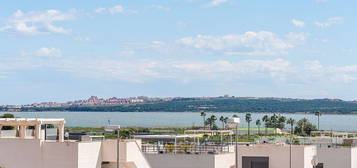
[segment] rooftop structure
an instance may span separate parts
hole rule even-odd
[[[199,138],[203,136],[201,135],[185,134],[181,135],[133,135],[133,137],[137,139],[150,140],[170,140],[190,138]]]
[[[316,147],[308,145],[295,145],[291,146],[282,144],[264,144],[260,145],[240,145],[238,155],[238,168],[290,168],[290,157],[292,168],[313,168],[316,161]],[[153,168],[235,168],[235,159],[234,146],[231,146],[231,151],[224,153],[216,153],[196,154],[178,153],[174,154],[170,153],[158,153],[160,154],[146,153],[145,155]],[[291,149],[291,155],[290,156],[290,148]]]
[[[196,134],[204,134],[219,135],[231,135],[235,133],[231,130],[206,130],[202,129],[200,130],[185,130],[185,133]]]
[[[117,140],[90,141],[93,137],[83,141],[64,140],[64,129],[65,119],[30,119],[16,118],[14,119],[0,119],[0,167],[3,168],[116,168],[117,163]],[[141,151],[141,140],[121,140],[119,143],[119,162],[120,168],[151,168]],[[50,132],[50,130],[55,132],[52,139],[47,136]],[[47,129],[49,124],[52,129]]]
[[[46,132],[42,132],[41,130],[45,125],[45,130],[47,129],[46,125],[52,125],[57,126],[57,139],[61,142],[65,141],[64,140],[64,128],[65,120],[63,119],[43,119],[27,118],[29,119],[21,118],[4,118],[0,119],[0,137],[4,137],[2,134],[4,132],[2,128],[11,128],[16,131],[16,136],[13,138],[27,139],[33,137],[33,139],[39,139],[46,140]],[[25,130],[32,130],[31,135],[27,135],[28,131]],[[6,136],[5,135],[6,138],[10,138],[12,137]]]

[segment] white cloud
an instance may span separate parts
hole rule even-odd
[[[335,24],[342,24],[344,22],[344,18],[342,17],[332,17],[328,19],[326,20],[328,21],[322,22],[315,22],[315,25],[320,28],[326,28],[331,26]]]
[[[320,3],[328,2],[330,0],[314,0],[315,2]]]
[[[93,11],[96,13],[101,14],[109,14],[113,15],[123,13],[136,13],[136,11],[124,8],[122,5],[116,5],[116,6],[105,8],[97,8]]]
[[[220,5],[229,1],[230,0],[213,0],[208,4],[211,6],[216,6]]]
[[[300,45],[305,43],[307,39],[308,35],[305,33],[295,33],[291,32],[287,34],[286,37],[286,41],[289,43],[297,45]]]
[[[223,81],[228,82],[241,82],[253,80],[253,81],[276,82],[295,85],[296,84],[309,86],[313,85],[340,84],[348,84],[357,82],[357,65],[342,66],[324,65],[317,60],[313,60],[302,63],[293,62],[283,59],[249,59],[238,61],[216,60],[209,61],[177,60],[158,59],[152,60],[132,59],[134,60],[110,59],[89,59],[63,58],[54,60],[41,57],[35,58],[26,58],[0,61],[0,73],[3,78],[18,71],[27,71],[39,69],[48,69],[69,74],[83,78],[89,78],[113,80],[132,82],[140,82],[170,80],[181,82],[192,82],[203,81],[219,83]]]
[[[61,57],[62,55],[62,53],[60,49],[54,48],[49,48],[43,47],[39,49],[34,53],[37,53],[35,54],[39,56],[50,57]]]
[[[40,48],[34,51],[20,51],[20,55],[23,56],[36,56],[46,58],[46,57],[49,58],[57,58],[62,56],[62,51],[60,49],[54,48],[43,47],[41,48]]]
[[[199,51],[224,54],[225,55],[279,55],[286,54],[288,50],[295,47],[295,45],[291,39],[287,38],[281,38],[272,32],[264,31],[259,32],[247,32],[243,34],[235,34],[220,36],[198,35],[195,37],[187,37],[177,40],[176,43],[184,47],[189,48],[195,49]],[[300,41],[305,39],[301,33],[299,36],[295,35],[294,42]]]
[[[171,8],[160,5],[151,5],[151,8],[165,11],[171,11],[172,9]]]
[[[7,22],[5,27],[0,28],[0,31],[5,31],[31,35],[45,33],[68,34],[70,30],[54,24],[57,22],[61,22],[71,20],[75,18],[76,10],[71,10],[67,12],[64,12],[57,10],[50,9],[52,10],[40,11],[36,11],[24,12],[21,10],[17,10],[11,17],[7,19]]]
[[[294,26],[299,27],[304,27],[305,25],[306,24],[302,21],[294,19],[291,20],[291,21]]]

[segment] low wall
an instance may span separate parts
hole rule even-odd
[[[354,148],[348,147],[344,147],[332,148],[322,147],[317,149],[318,157],[318,161],[324,164],[324,168],[356,168],[357,166],[357,147],[352,147]]]
[[[254,145],[252,146],[239,146],[239,163],[242,163],[242,156],[251,157],[269,157],[269,168],[288,168],[290,165],[290,147],[287,145]],[[291,154],[292,162],[292,168],[314,168],[311,162],[316,154],[316,146],[292,146],[292,156]],[[242,164],[239,164],[238,168],[242,168]]]
[[[230,168],[233,164],[234,166],[235,157],[234,153],[228,153],[224,154],[145,154],[146,157],[152,167],[153,168]]]
[[[41,162],[41,144],[40,140],[29,140],[15,139],[11,139],[1,138],[0,141],[0,167],[11,168],[40,168],[42,167]]]

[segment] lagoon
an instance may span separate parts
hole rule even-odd
[[[18,117],[29,118],[64,118],[66,121],[66,126],[94,127],[108,125],[108,120],[113,124],[117,124],[126,127],[130,126],[147,127],[164,127],[168,126],[171,127],[198,126],[202,125],[202,118],[198,112],[13,112],[14,115]],[[326,130],[353,131],[357,131],[357,115],[347,115],[325,114],[320,117],[320,125],[321,129]],[[312,114],[290,114],[282,113],[285,117],[297,120],[304,118],[309,119],[312,123],[317,124],[317,117]],[[234,114],[236,114],[242,118],[240,126],[244,127],[248,125],[244,120],[245,113],[229,113],[225,112],[223,113],[217,112],[215,113],[207,113],[207,116],[214,115],[218,118],[221,116],[230,117]],[[256,119],[260,119],[265,115],[272,115],[272,113],[252,113],[253,123],[253,127]],[[218,120],[216,125],[221,126],[220,122]],[[0,115],[6,113],[0,111]]]

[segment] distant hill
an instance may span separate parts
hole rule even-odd
[[[217,97],[213,98],[177,98],[167,101],[146,102],[142,103],[125,105],[89,106],[79,106],[57,107],[36,107],[15,109],[18,111],[83,111],[96,112],[100,111],[117,112],[154,112],[158,111],[173,112],[196,112],[200,111],[215,112],[255,112],[259,113],[268,112],[291,113],[306,112],[313,112],[317,110],[323,113],[350,114],[357,113],[357,103],[352,101],[345,101],[337,99],[299,99],[277,98],[255,98],[233,97]],[[0,109],[0,110],[5,111],[10,109]]]

